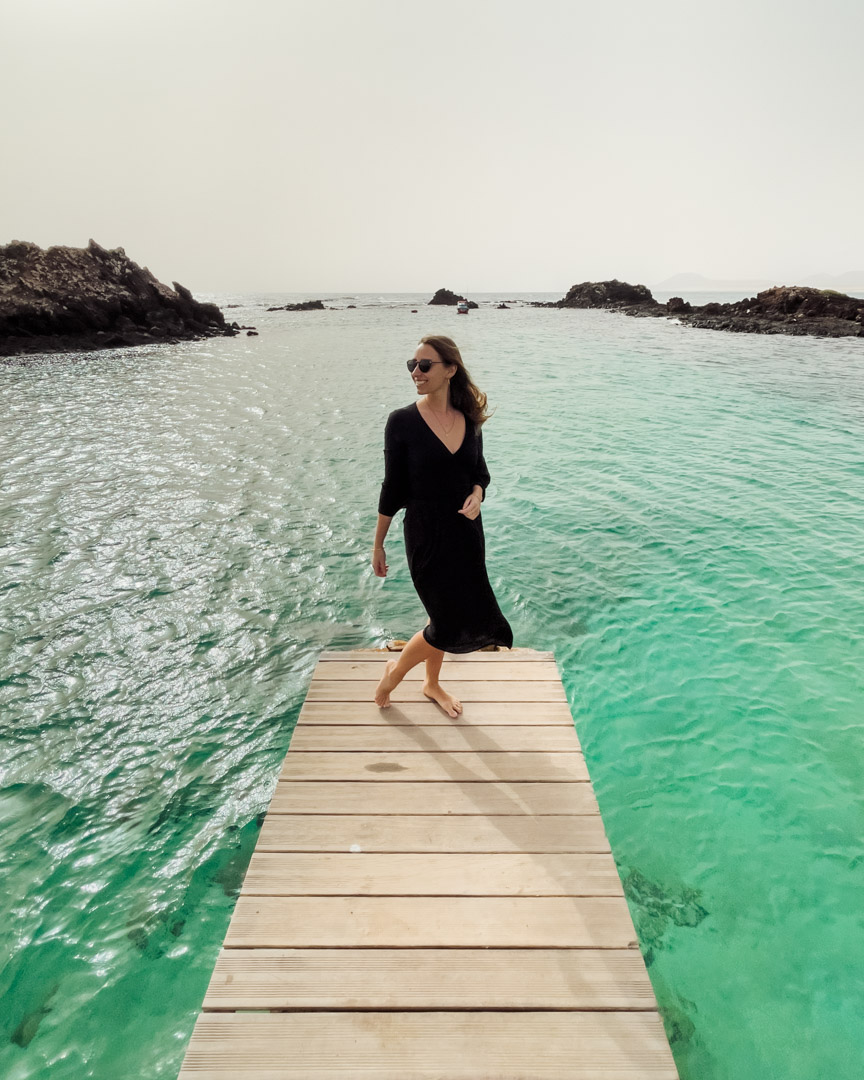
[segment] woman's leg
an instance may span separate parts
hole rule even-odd
[[[402,650],[399,659],[389,661],[385,667],[385,673],[378,685],[375,695],[375,702],[381,707],[386,707],[390,705],[389,695],[413,667],[437,653],[443,658],[443,653],[427,643],[421,630],[410,639]]]
[[[426,641],[422,631],[418,631],[405,646],[398,661],[389,661],[385,667],[385,672],[376,690],[375,701],[382,709],[390,706],[390,694],[412,668],[422,661],[426,662],[426,677],[423,687],[424,694],[434,700],[452,717],[456,717],[462,710],[462,705],[458,700],[445,692],[438,681],[444,655],[443,651],[435,648]]]
[[[444,653],[440,650],[435,650],[435,655],[426,660],[426,670],[423,694],[435,701],[453,718],[462,713],[462,706],[461,702],[443,689],[440,684],[439,679],[441,668],[443,663]]]

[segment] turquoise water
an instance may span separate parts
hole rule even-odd
[[[695,331],[669,322],[527,308],[411,312],[425,297],[336,298],[340,311],[266,314],[267,297],[217,298],[261,335],[83,356],[50,357],[0,369],[0,653],[2,870],[0,1072],[4,1080],[175,1077],[319,650],[374,645],[417,629],[425,619],[408,580],[398,528],[388,546],[390,576],[376,580],[368,566],[387,412],[414,398],[405,362],[422,332],[451,332],[497,411],[483,432],[493,482],[484,510],[490,577],[520,646],[554,648],[682,1080],[858,1080],[863,1053],[864,967],[861,635],[864,606],[864,343],[772,338]]]

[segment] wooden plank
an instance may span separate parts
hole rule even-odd
[[[376,707],[371,696],[391,652],[323,653],[318,663],[180,1075],[181,1080],[271,1080],[357,1077],[372,1080],[545,1080],[625,1080],[678,1078],[552,654],[528,651],[447,656],[441,679],[466,707],[456,719],[422,696],[421,667],[398,687],[389,710]]]
[[[474,725],[448,726],[406,725],[402,726],[318,725],[304,724],[295,729],[291,741],[291,751],[319,751],[338,752],[360,751],[385,752],[451,752],[455,751],[488,752],[538,752],[579,751],[580,747],[574,729],[561,726],[540,727],[507,725],[501,726]]]
[[[302,851],[457,852],[522,852],[531,853],[554,852],[609,853],[610,847],[599,815],[569,816],[443,816],[286,814],[271,812],[266,818],[255,851]]]
[[[270,809],[270,813],[343,814],[410,814],[526,815],[597,814],[599,810],[590,783],[511,783],[471,782],[449,783],[424,782],[414,783],[327,781],[277,782]]]
[[[416,753],[355,752],[350,754],[341,753],[291,751],[286,757],[279,778],[283,780],[348,780],[373,782],[432,781],[535,781],[588,782],[588,773],[582,752],[526,753],[488,752]]]
[[[502,650],[495,652],[480,651],[460,654],[445,653],[445,662],[489,662],[494,663],[518,661],[528,661],[555,662],[554,652],[517,648],[510,650]],[[324,650],[319,655],[320,660],[352,661],[375,660],[398,658],[400,650],[378,649],[338,650]]]
[[[442,1009],[508,1008],[513,1009],[656,1009],[656,1002],[641,954],[635,949],[620,950],[460,949],[456,950],[318,949],[306,950],[230,949],[221,951],[203,1004],[206,1009]]]
[[[549,725],[564,726],[573,731],[573,722],[567,702],[473,702],[465,705],[465,710],[459,717],[451,718],[436,704],[424,698],[422,702],[392,703],[389,709],[380,709],[369,696],[369,700],[354,702],[306,701],[301,709],[298,724],[354,724],[387,726],[410,725],[468,726],[479,724],[510,725]]]
[[[436,853],[272,853],[254,852],[243,883],[244,896],[624,896],[612,854]]]
[[[556,664],[552,662],[520,661],[492,664],[480,662],[455,662],[444,661],[439,681],[446,686],[453,680],[522,682],[529,681],[555,681],[559,678]],[[315,670],[313,678],[328,680],[365,680],[377,684],[384,674],[387,660],[367,661],[346,661],[320,660]],[[406,680],[421,681],[425,678],[425,665],[420,664],[411,669],[405,676]]]
[[[638,944],[624,897],[376,897],[372,896],[254,897],[240,893],[225,941],[226,947],[308,948],[313,947],[494,947],[635,948]]]
[[[483,1077],[504,1080],[678,1080],[659,1015],[654,1012],[591,1012],[374,1012],[328,1012],[204,1015],[198,1019],[179,1080],[433,1080],[443,1078]]]
[[[561,681],[513,682],[454,680],[450,679],[447,684],[447,691],[464,703],[480,701],[567,701]],[[307,696],[309,701],[364,701],[373,697],[374,685],[365,680],[335,680],[315,678],[311,684]],[[393,702],[408,701],[412,702],[425,701],[419,680],[403,680],[390,697]]]

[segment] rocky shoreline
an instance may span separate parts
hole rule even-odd
[[[605,309],[637,317],[672,317],[683,324],[699,328],[744,333],[806,335],[825,337],[864,336],[864,300],[833,291],[801,286],[778,286],[761,291],[754,297],[730,303],[708,303],[699,307],[674,296],[665,304],[656,301],[647,287],[613,280],[600,282],[585,282],[573,286],[561,300],[553,302],[536,302],[535,306],[558,308]]]
[[[93,350],[143,344],[169,343],[218,335],[233,336],[243,330],[255,335],[255,328],[228,323],[217,305],[196,301],[189,290],[175,281],[171,289],[126,256],[122,248],[107,250],[91,239],[86,249],[56,246],[44,250],[30,242],[14,241],[0,249],[0,358],[27,354]],[[778,286],[760,291],[756,296],[731,303],[692,304],[677,296],[659,303],[646,286],[613,280],[575,284],[558,302],[518,301],[528,306],[550,308],[601,309],[636,317],[665,317],[693,327],[742,333],[806,335],[825,337],[864,337],[864,300],[834,291],[802,286]],[[442,287],[427,304],[453,306],[462,301],[475,310],[478,304]],[[328,310],[321,299],[268,307],[268,312]],[[508,310],[507,303],[488,302],[498,309]]]
[[[34,243],[14,241],[0,249],[0,356],[9,357],[32,353],[91,350],[143,344],[164,343],[222,335],[232,336],[247,328],[228,323],[217,305],[196,301],[188,289],[174,281],[172,289],[157,280],[151,272],[130,260],[121,247],[109,251],[91,239],[86,249],[58,246],[42,249]]]

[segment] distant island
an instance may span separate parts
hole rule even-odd
[[[700,306],[691,304],[680,297],[674,297],[664,304],[658,303],[646,286],[612,280],[574,285],[561,300],[553,302],[535,302],[535,306],[557,308],[599,308],[639,317],[674,317],[687,325],[706,329],[765,334],[811,335],[825,337],[864,336],[864,301],[833,290],[799,286],[775,286],[759,292],[756,296],[731,303],[709,303]]]
[[[57,246],[44,250],[34,243],[15,241],[0,248],[0,356],[12,356],[30,353],[90,350],[142,344],[173,342],[219,335],[233,336],[243,329],[235,323],[229,325],[217,305],[196,301],[188,289],[174,281],[172,289],[157,280],[151,272],[129,259],[122,248],[107,250],[91,239],[86,249]]]

